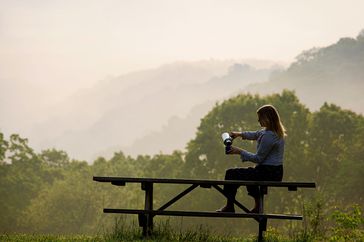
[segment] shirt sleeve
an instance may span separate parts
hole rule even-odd
[[[270,152],[274,145],[274,138],[271,134],[267,133],[263,133],[265,134],[262,134],[261,140],[256,154],[246,151],[245,150],[241,151],[241,157],[242,161],[249,161],[260,164],[259,163],[263,162]]]
[[[261,131],[246,131],[242,132],[242,139],[249,140],[257,140],[259,136],[259,132]]]

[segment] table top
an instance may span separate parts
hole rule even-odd
[[[106,182],[115,183],[119,182],[132,183],[153,183],[176,184],[185,184],[208,185],[240,185],[244,186],[251,185],[263,186],[276,187],[292,187],[311,188],[315,188],[316,184],[313,182],[304,182],[282,181],[252,181],[230,180],[221,180],[199,179],[192,179],[170,178],[147,178],[125,177],[112,177],[94,176],[92,180],[99,182]]]

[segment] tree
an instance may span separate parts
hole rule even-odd
[[[4,154],[6,154],[5,158],[9,163],[1,165],[1,171],[2,175],[0,179],[0,198],[1,196],[0,205],[1,209],[0,230],[3,231],[8,231],[21,230],[17,223],[17,220],[22,212],[30,203],[31,199],[35,197],[42,186],[42,175],[41,161],[30,146],[29,148],[27,139],[22,138],[18,135],[14,134],[10,136],[10,140],[6,142],[7,144]]]
[[[47,149],[42,151],[40,155],[40,157],[46,164],[47,165],[53,167],[63,167],[69,164],[70,160],[69,156],[68,155],[65,151],[61,150],[60,151],[53,148],[54,149]]]
[[[73,233],[71,234],[91,232],[94,228],[102,214],[100,199],[97,199],[98,194],[94,193],[94,187],[91,179],[92,175],[91,170],[87,163],[74,161],[69,165],[74,168],[68,172],[64,179],[55,181],[54,183],[44,187],[23,213],[23,216],[19,217],[18,223],[22,225],[28,231],[43,233],[55,233],[59,234],[66,233]]]
[[[351,148],[357,140],[353,140],[358,127],[360,116],[348,110],[343,110],[339,107],[335,105],[325,103],[320,109],[320,111],[313,114],[309,134],[310,138],[308,143],[310,152],[309,159],[307,160],[309,164],[315,171],[315,179],[320,186],[330,186],[328,183],[334,182],[329,178],[335,178],[335,175],[342,165],[346,160],[346,156]]]

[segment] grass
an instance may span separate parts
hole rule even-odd
[[[3,242],[28,242],[32,241],[41,242],[61,242],[70,241],[115,242],[123,241],[158,242],[168,242],[173,241],[180,242],[184,241],[189,242],[193,241],[200,242],[256,242],[257,240],[256,235],[244,236],[235,236],[227,234],[223,235],[218,235],[213,231],[205,226],[200,225],[200,226],[189,229],[181,230],[176,230],[176,228],[170,225],[168,221],[158,223],[154,228],[153,233],[147,237],[143,237],[142,233],[140,228],[134,224],[129,224],[122,220],[116,220],[113,229],[110,231],[105,231],[104,234],[91,236],[87,235],[58,235],[36,234],[0,234],[0,241]],[[309,234],[299,233],[293,236],[289,237],[281,234],[277,231],[273,229],[269,229],[265,234],[265,242],[300,242],[325,241]]]
[[[64,241],[101,242],[127,241],[154,242],[186,241],[211,242],[253,242],[257,241],[255,236],[250,236],[247,238],[243,237],[223,236],[214,235],[206,231],[187,231],[183,232],[159,231],[146,238],[143,238],[140,232],[136,233],[129,232],[125,234],[120,233],[116,234],[111,234],[104,236],[69,235],[54,235],[20,234],[4,234],[0,235],[0,241],[5,242],[66,242]],[[265,238],[265,242],[293,242],[316,241],[308,238],[303,238],[289,239],[280,235],[272,234],[268,232]]]
[[[91,242],[106,241],[104,238],[96,236],[78,235],[53,235],[33,234],[1,234],[0,237],[0,241],[3,242],[35,242],[67,242],[71,241],[80,242]]]
[[[250,238],[244,238],[227,235],[216,235],[207,228],[201,225],[193,229],[181,231],[176,231],[168,222],[161,222],[155,226],[152,234],[147,237],[143,237],[142,233],[140,228],[134,225],[127,224],[122,221],[117,221],[112,231],[105,232],[103,235],[96,236],[78,235],[56,235],[34,234],[0,234],[0,242],[13,242],[17,241],[26,242],[31,241],[44,242],[53,241],[57,242],[72,241],[81,241],[110,242],[123,241],[160,242],[180,241],[217,242],[251,242],[256,241],[255,236],[251,236]]]
[[[28,242],[32,241],[43,242],[48,242],[83,241],[94,241],[99,242],[128,241],[157,242],[182,241],[195,241],[228,242],[238,242],[242,241],[251,242],[256,240],[250,239],[216,236],[212,235],[200,234],[197,232],[186,232],[188,233],[161,235],[153,235],[147,238],[143,238],[142,236],[138,235],[131,235],[113,236],[103,237],[93,236],[77,235],[73,236],[55,235],[15,234],[4,235],[0,235],[0,241],[9,242]]]
[[[133,225],[128,225],[120,220],[116,222],[113,231],[104,235],[103,238],[107,241],[141,241],[146,242],[159,241],[164,242],[175,241],[209,241],[213,242],[224,241],[229,241],[233,242],[238,241],[255,241],[253,240],[242,240],[242,238],[236,238],[227,235],[221,236],[216,235],[207,228],[201,225],[197,228],[181,231],[176,231],[169,223],[169,221],[161,222],[155,226],[151,235],[145,238],[142,234],[141,229]]]
[[[140,231],[132,230],[134,231],[119,231],[101,236],[73,235],[55,235],[33,234],[0,234],[0,242],[63,242],[67,241],[98,242],[117,242],[122,241],[129,242],[127,241],[154,242],[168,242],[172,241],[181,242],[189,242],[193,241],[202,242],[256,242],[257,240],[255,234],[248,237],[249,238],[244,237],[216,235],[205,229],[194,230],[177,232],[172,230],[166,230],[166,228],[158,227],[151,236],[144,238]],[[322,241],[324,240],[316,239],[310,236],[300,235],[293,238],[288,238],[273,231],[266,232],[264,241],[269,242],[301,242]]]

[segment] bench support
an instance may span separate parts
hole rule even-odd
[[[259,186],[259,214],[264,214],[264,195],[267,194],[267,187],[263,186]],[[267,223],[267,218],[261,217],[258,220],[259,225],[258,240],[259,242],[262,241],[263,241],[263,231],[266,231]]]
[[[152,233],[153,227],[153,216],[150,214],[142,214],[144,215],[139,215],[139,225],[142,225],[143,229],[143,235],[146,236],[150,235]],[[153,210],[153,183],[145,182],[143,182],[141,186],[142,186],[142,190],[145,190],[145,210]],[[143,218],[141,217],[144,216]]]
[[[158,209],[159,210],[163,210],[167,208],[184,196],[193,190],[197,187],[199,186],[195,184],[194,184],[192,185],[188,188],[182,192],[165,204]]]
[[[152,234],[153,228],[153,217],[157,214],[145,213],[138,214],[139,226],[143,227],[143,236],[148,236]],[[145,204],[144,211],[153,211],[153,183],[149,182],[141,182],[141,187],[145,192]],[[170,206],[200,185],[193,184],[175,197],[159,208],[157,211],[163,211]],[[267,218],[262,216],[253,218],[259,223],[258,241],[263,241],[263,232],[266,231],[267,223]],[[263,186],[259,186],[259,214],[264,214],[264,195],[267,194],[267,188]],[[240,208],[247,213],[250,213],[249,209],[240,203],[234,199],[234,203]],[[224,190],[220,186],[213,184],[212,186],[226,197]]]
[[[143,236],[148,236],[152,234],[153,228],[153,217],[157,214],[145,213],[138,213],[139,226],[143,227]],[[149,182],[142,182],[141,187],[145,192],[145,204],[144,211],[153,211],[153,183]],[[158,209],[157,211],[163,211],[184,196],[200,185],[194,184],[185,190],[169,201]],[[252,217],[259,223],[258,242],[263,241],[263,232],[266,231],[267,223],[267,218],[260,216],[258,217]],[[264,214],[264,195],[267,194],[267,188],[264,186],[259,186],[259,214]],[[250,210],[240,203],[234,199],[234,203],[240,208],[247,213],[250,213]],[[213,184],[212,186],[226,197],[224,190],[220,186]]]

